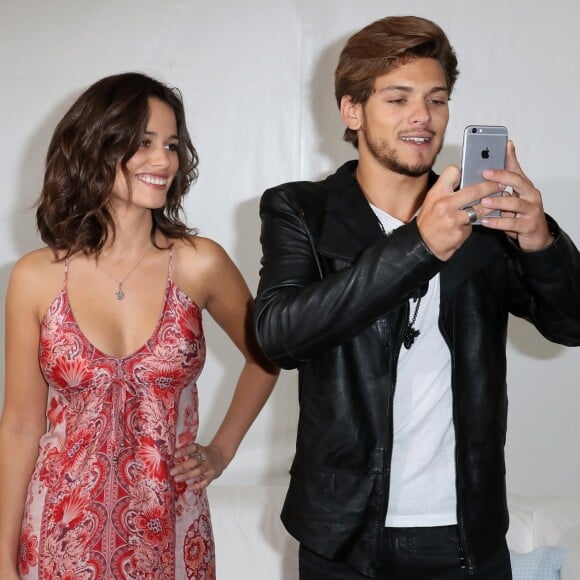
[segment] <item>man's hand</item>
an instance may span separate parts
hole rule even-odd
[[[494,181],[486,181],[466,187],[458,191],[454,191],[460,180],[460,170],[455,166],[449,166],[441,174],[439,178],[427,194],[417,217],[417,225],[423,240],[433,254],[442,261],[448,260],[470,235],[472,230],[468,211],[462,207],[474,201],[498,192],[505,188],[499,183]],[[477,204],[472,207],[480,219],[492,209]]]
[[[541,193],[523,172],[516,157],[514,144],[509,140],[507,149],[505,170],[487,170],[482,173],[486,179],[499,182],[503,184],[512,188],[512,194],[490,198],[482,199],[480,204],[489,210],[496,209],[501,210],[501,217],[495,218],[482,218],[482,224],[487,227],[503,231],[518,242],[521,249],[525,251],[538,251],[543,249],[551,243],[553,238],[549,231],[547,222],[543,207]]]

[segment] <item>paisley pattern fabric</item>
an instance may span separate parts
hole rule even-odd
[[[122,358],[110,357],[90,343],[77,325],[69,304],[65,284],[42,321],[39,350],[40,367],[49,386],[47,413],[49,428],[40,441],[40,452],[29,486],[22,527],[19,556],[19,571],[23,579],[53,580],[142,579],[158,580],[183,579],[210,580],[215,578],[214,549],[209,510],[205,492],[193,492],[184,484],[176,484],[169,475],[176,446],[195,440],[198,426],[198,402],[196,382],[205,361],[205,344],[200,310],[172,281],[170,255],[168,280],[162,314],[150,339],[134,353]]]

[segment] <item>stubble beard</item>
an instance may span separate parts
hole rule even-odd
[[[443,145],[443,140],[435,154],[430,160],[425,159],[424,155],[420,154],[419,158],[416,164],[412,165],[404,163],[399,159],[396,149],[389,147],[386,141],[375,140],[365,126],[361,127],[367,147],[372,156],[385,168],[398,174],[410,177],[421,177],[431,170],[440,151]]]

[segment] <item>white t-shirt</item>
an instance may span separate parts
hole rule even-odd
[[[451,358],[449,349],[442,336],[438,326],[440,295],[439,274],[430,280],[427,292],[422,299],[414,326],[420,333],[409,350],[402,345],[398,362],[393,411],[393,447],[391,467],[389,502],[385,525],[391,527],[415,527],[449,525],[457,524],[455,474],[455,435],[452,417]],[[371,204],[386,234],[404,224]],[[409,302],[411,319],[415,310],[416,303],[412,298]]]

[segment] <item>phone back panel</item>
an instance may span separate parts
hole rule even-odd
[[[483,169],[501,169],[505,168],[505,162],[508,133],[506,128],[502,126],[471,125],[465,128],[463,139],[463,149],[460,188],[483,181],[482,173]]]

